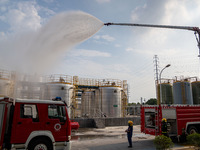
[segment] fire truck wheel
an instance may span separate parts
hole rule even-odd
[[[29,144],[28,150],[53,150],[52,145],[48,143],[50,143],[48,140],[44,139],[38,139],[33,141]]]
[[[189,134],[198,133],[198,129],[194,126],[190,126],[188,132]]]

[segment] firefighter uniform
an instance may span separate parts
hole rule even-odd
[[[128,142],[129,142],[129,146],[127,147],[131,148],[132,146],[132,140],[133,126],[133,122],[132,121],[128,121],[128,129],[126,130],[127,134]]]
[[[167,131],[167,122],[166,118],[163,118],[162,121],[162,127],[161,125],[162,133],[163,135],[168,136]]]

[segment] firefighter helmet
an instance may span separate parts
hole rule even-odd
[[[162,122],[167,122],[167,120],[168,119],[164,118],[163,117]]]
[[[130,126],[133,126],[133,122],[129,120],[128,123]]]

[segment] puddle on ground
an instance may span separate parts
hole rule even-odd
[[[115,138],[119,139],[122,138],[126,138],[127,136],[126,134],[116,135],[102,135],[104,134],[95,135],[91,134],[93,135],[85,135],[81,134],[83,135],[79,134],[81,135],[72,135],[72,141],[75,140],[84,141],[82,140],[87,140],[100,139],[109,138],[113,138],[117,139]],[[147,139],[149,136],[150,135],[140,134],[133,134],[133,138],[143,139]]]
[[[119,138],[124,138],[128,135],[123,134],[121,135],[72,135],[72,140],[71,138],[72,142],[74,140],[84,141],[82,140],[87,140],[98,139],[96,138],[100,139],[109,138],[114,138],[121,139]]]

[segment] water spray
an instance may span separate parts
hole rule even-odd
[[[144,24],[140,24],[124,23],[112,23],[108,22],[110,23],[105,23],[103,24],[107,26],[114,25],[127,26],[131,26],[146,27],[160,28],[173,29],[177,29],[186,30],[193,31],[194,33],[198,44],[197,45],[199,49],[199,54],[198,56],[200,60],[200,31],[199,27],[182,26],[176,26],[164,25],[160,25]]]

